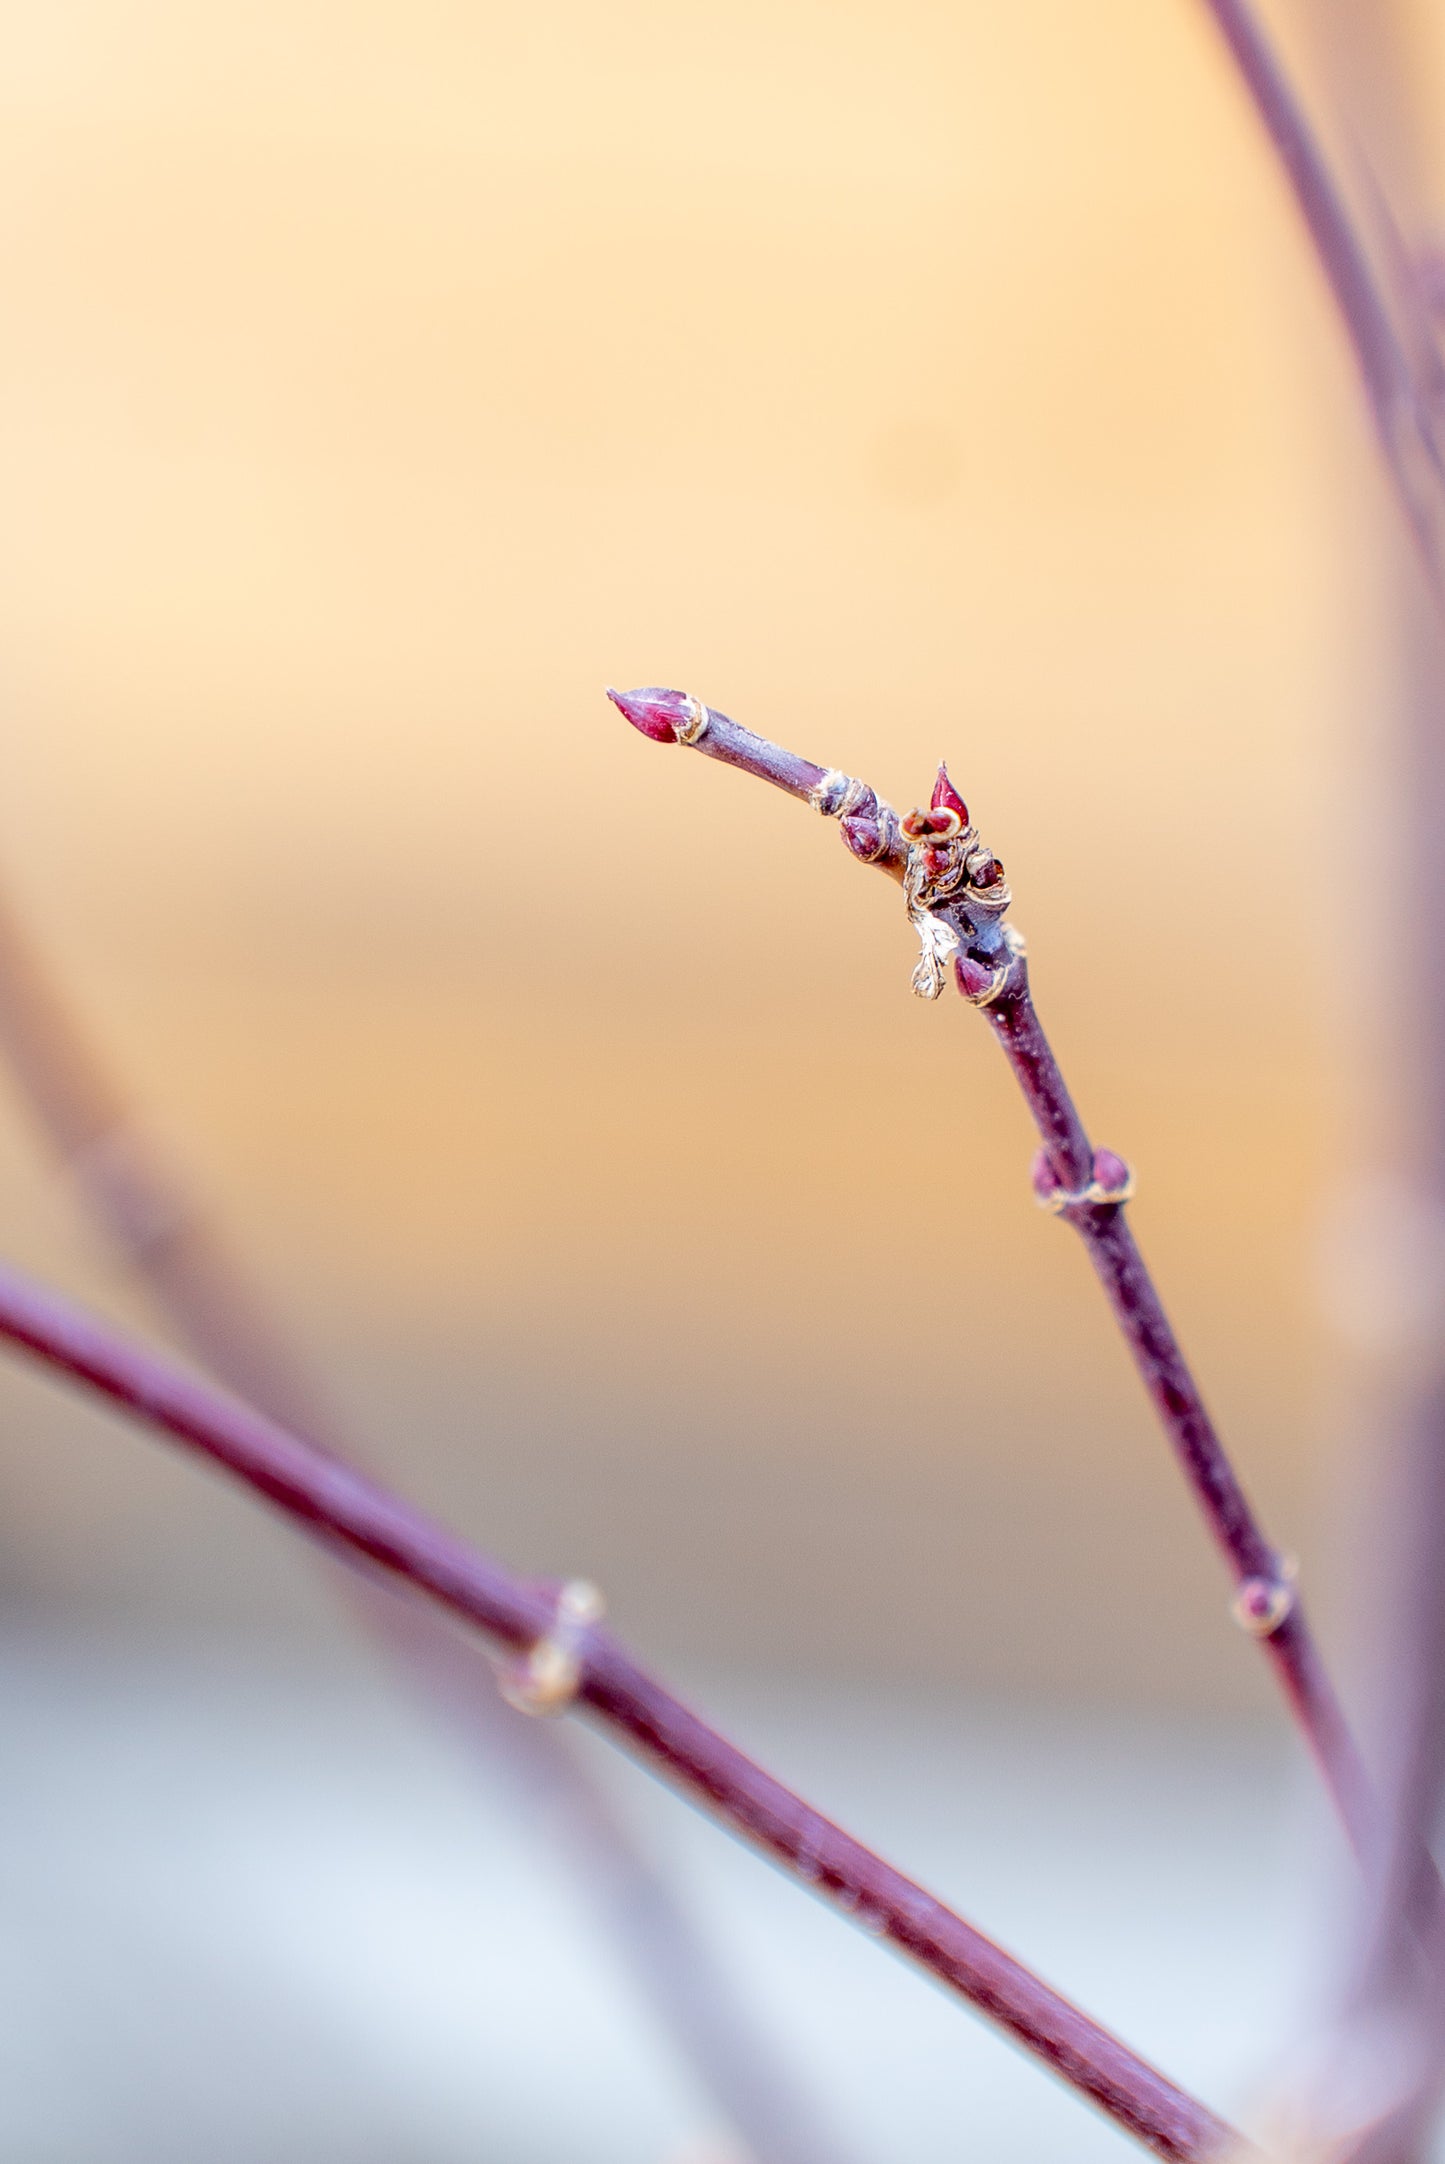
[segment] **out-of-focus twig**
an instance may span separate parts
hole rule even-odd
[[[758,2164],[842,2164],[844,2147],[806,2096],[683,1907],[562,1734],[524,1718],[500,1700],[486,1659],[407,1594],[355,1568],[344,1571],[344,1589],[365,1625],[473,1751],[485,1753],[488,1773],[550,1800],[552,1837],[654,2020]],[[106,1238],[150,1293],[185,1345],[229,1388],[275,1420],[335,1454],[353,1454],[284,1336],[189,1194],[160,1159],[60,998],[7,903],[0,897],[0,1050],[32,1115]]]
[[[1354,354],[1388,471],[1403,515],[1420,554],[1437,606],[1445,610],[1445,456],[1438,417],[1421,388],[1395,326],[1385,290],[1341,185],[1305,109],[1250,0],[1202,0],[1226,44],[1285,175]]]
[[[1338,2004],[1306,2094],[1290,2101],[1308,2144],[1342,2164],[1422,2164],[1445,2087],[1445,1920],[1431,1854],[1445,1797],[1445,1078],[1445,851],[1445,634],[1441,624],[1439,472],[1445,381],[1429,259],[1411,240],[1421,193],[1400,12],[1383,0],[1342,0],[1311,11],[1313,35],[1348,128],[1388,305],[1402,330],[1398,358],[1410,382],[1399,441],[1379,429],[1388,466],[1408,513],[1412,476],[1436,508],[1415,526],[1432,574],[1433,610],[1404,578],[1395,582],[1396,692],[1391,767],[1397,810],[1391,876],[1400,902],[1371,1017],[1369,1060],[1379,1070],[1379,1015],[1398,1017],[1385,1081],[1389,1121],[1404,1132],[1397,1176],[1380,1190],[1374,1234],[1354,1258],[1366,1307],[1375,1310],[1370,1417],[1373,1539],[1360,1544],[1361,1606],[1374,1628],[1370,1654],[1381,1762],[1382,1835],[1367,1875],[1364,1920],[1351,1949]],[[1288,83],[1278,83],[1276,101],[1299,108]],[[1411,431],[1426,451],[1411,456]],[[1362,238],[1354,244],[1369,278]]]
[[[1318,2139],[1339,2164],[1420,2164],[1445,2086],[1445,1930],[1431,1858],[1445,1785],[1445,1375],[1433,1353],[1396,1406],[1388,1448],[1390,1497],[1382,1514],[1388,1538],[1368,1561],[1378,1615],[1388,1623],[1375,1653],[1382,1696],[1384,1833],[1367,1882],[1366,1914],[1316,2095],[1304,2102]],[[1426,1208],[1445,1213],[1445,1190],[1436,1185]]]
[[[1006,919],[1011,897],[1002,866],[969,823],[967,809],[941,769],[931,806],[902,821],[866,784],[793,755],[679,691],[652,688],[610,696],[633,725],[655,741],[689,743],[710,757],[759,776],[839,821],[849,851],[899,880],[922,949],[913,978],[915,991],[936,997],[949,975],[995,1030],[1042,1141],[1033,1176],[1037,1198],[1080,1233],[1155,1411],[1236,1582],[1235,1618],[1260,1641],[1358,1851],[1367,1854],[1378,1825],[1367,1779],[1296,1590],[1292,1566],[1266,1539],[1215,1429],[1124,1214],[1133,1179],[1121,1158],[1091,1145],[1033,1005],[1023,939]]]
[[[864,1930],[926,1969],[1157,2155],[1194,2164],[1239,2141],[1222,2121],[955,1913],[803,1801],[688,1708],[602,1627],[594,1588],[522,1581],[394,1493],[18,1272],[0,1268],[0,1337],[229,1473],[316,1539],[354,1554],[413,1588],[517,1658],[504,1674],[514,1696],[553,1712],[583,1707],[623,1746]]]

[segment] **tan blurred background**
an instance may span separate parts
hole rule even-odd
[[[909,803],[943,753],[1011,873],[1042,1005],[1093,1129],[1140,1168],[1137,1221],[1227,1431],[1279,1537],[1312,1553],[1343,1427],[1310,1257],[1337,1168],[1356,1166],[1360,1003],[1323,880],[1336,836],[1389,812],[1379,758],[1381,512],[1350,368],[1275,177],[1199,7],[1153,1],[680,6],[290,0],[235,7],[63,0],[6,13],[0,79],[0,659],[7,753],[0,850],[6,882],[153,1123],[213,1196],[376,1454],[398,1481],[523,1567],[594,1574],[641,1643],[686,1667],[944,1682],[1230,1708],[1266,1703],[1224,1591],[1073,1243],[1029,1206],[1027,1124],[988,1034],[958,1005],[909,998],[910,936],[897,903],[781,797],[633,737],[602,700],[602,683],[672,682]],[[116,1424],[9,1373],[0,1380],[3,1597],[13,1615],[183,1635],[220,1626],[320,1627],[324,1601],[290,1536]],[[6,1251],[139,1319],[7,1096],[0,1142]]]
[[[1152,2055],[1232,2113],[1327,1966],[1287,1807],[1295,1761],[1224,1586],[1070,1238],[1030,1206],[1030,1133],[995,1046],[956,1001],[929,1009],[908,991],[913,941],[896,899],[793,804],[700,760],[650,747],[602,697],[608,681],[675,683],[907,805],[944,755],[1010,870],[1038,992],[1094,1134],[1137,1163],[1139,1227],[1232,1445],[1340,1649],[1369,1406],[1318,1259],[1350,1193],[1390,1164],[1390,1001],[1339,884],[1389,858],[1399,553],[1345,351],[1273,170],[1197,0],[52,0],[0,16],[0,878],[153,1129],[211,1197],[375,1460],[408,1490],[521,1568],[586,1573],[637,1642],[827,1806],[1014,1945]],[[719,2164],[716,2102],[648,2025],[545,1811],[471,1763],[368,1665],[309,1557],[244,1501],[119,1423],[0,1363],[0,2164]],[[591,1757],[855,2160],[1127,2152],[917,1980],[617,1764]],[[152,1329],[0,1081],[0,1249]],[[1389,11],[1437,160],[1445,40],[1432,0]],[[1317,88],[1330,73],[1321,32],[1374,27],[1352,0],[1271,19]]]

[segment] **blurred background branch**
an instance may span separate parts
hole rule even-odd
[[[1206,0],[1280,162],[1357,363],[1387,468],[1437,602],[1445,604],[1445,572],[1440,553],[1445,520],[1445,458],[1441,451],[1438,384],[1420,373],[1420,362],[1439,364],[1431,335],[1421,336],[1418,277],[1399,282],[1396,296],[1407,308],[1408,343],[1398,326],[1389,299],[1389,283],[1353,213],[1347,195],[1251,0]],[[1378,205],[1388,218],[1388,200],[1380,197]]]
[[[1378,1187],[1373,1226],[1356,1223],[1351,1267],[1364,1315],[1384,1322],[1360,1338],[1368,1353],[1369,1433],[1359,1477],[1377,1491],[1355,1556],[1370,1678],[1369,1704],[1383,1766],[1387,1811],[1313,2095],[1297,2103],[1316,2145],[1361,2164],[1415,2164],[1430,2152],[1445,2074],[1445,1929],[1431,1857],[1445,1797],[1445,1274],[1445,980],[1440,961],[1445,934],[1445,643],[1440,616],[1442,358],[1427,295],[1432,190],[1406,8],[1324,0],[1312,12],[1313,45],[1347,132],[1365,219],[1356,226],[1345,193],[1249,8],[1232,0],[1210,0],[1287,171],[1362,370],[1389,476],[1419,554],[1414,567],[1385,539],[1379,550],[1400,648],[1387,750],[1398,807],[1386,936],[1376,943],[1378,980],[1366,1027],[1376,1111],[1395,1138],[1395,1167]],[[1411,1284],[1403,1308],[1388,1289]]]
[[[563,1736],[513,1714],[499,1695],[490,1665],[381,1578],[362,1572],[343,1581],[362,1622],[477,1755],[479,1773],[508,1787],[524,1809],[544,1804],[560,1861],[570,1867],[583,1899],[599,1909],[640,1998],[757,2164],[822,2164],[847,2154],[788,2072],[776,2043],[765,2035],[674,1893]],[[184,1345],[238,1397],[335,1456],[353,1457],[277,1324],[209,1228],[197,1203],[166,1169],[44,973],[8,902],[0,896],[0,1045],[37,1125],[120,1261],[137,1275]]]

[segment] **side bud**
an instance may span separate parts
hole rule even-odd
[[[1107,1149],[1100,1149],[1095,1152],[1093,1160],[1093,1180],[1089,1199],[1102,1204],[1117,1204],[1129,1201],[1134,1191],[1134,1179],[1131,1167],[1116,1153]]]
[[[1292,1614],[1296,1601],[1297,1562],[1291,1557],[1278,1557],[1272,1576],[1247,1578],[1240,1585],[1231,1611],[1237,1624],[1250,1635],[1262,1639],[1273,1635]]]
[[[1135,1191],[1132,1169],[1120,1156],[1105,1148],[1093,1154],[1091,1176],[1087,1184],[1075,1192],[1066,1188],[1056,1173],[1045,1151],[1040,1149],[1032,1160],[1031,1177],[1035,1197],[1040,1206],[1056,1214],[1086,1206],[1116,1206],[1127,1202]]]
[[[887,838],[878,820],[861,814],[840,819],[839,830],[844,844],[859,861],[866,863],[876,862],[887,846]]]
[[[1067,1194],[1044,1149],[1040,1148],[1035,1152],[1030,1169],[1031,1184],[1035,1199],[1040,1207],[1053,1212],[1062,1207],[1067,1198]]]
[[[964,823],[951,805],[938,808],[916,809],[908,813],[900,822],[903,835],[908,841],[923,846],[936,846],[954,840],[962,833]]]
[[[1000,973],[977,961],[965,952],[960,952],[955,961],[955,976],[962,997],[974,1003],[982,1003],[997,990]]]

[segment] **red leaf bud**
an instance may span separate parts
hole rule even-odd
[[[936,810],[950,810],[958,816],[960,831],[969,825],[969,816],[967,806],[952,784],[945,763],[940,764],[931,799],[932,808]]]
[[[689,717],[690,703],[685,693],[661,687],[644,687],[623,694],[608,686],[607,696],[623,715],[643,734],[655,742],[672,743],[678,740],[679,728]]]
[[[862,862],[874,862],[882,854],[885,843],[884,833],[877,821],[863,814],[847,816],[840,821],[839,830],[845,845]]]
[[[1133,1186],[1133,1177],[1130,1167],[1117,1153],[1107,1149],[1098,1149],[1093,1156],[1093,1180],[1101,1199],[1108,1201],[1122,1201],[1129,1199]]]
[[[961,993],[966,999],[976,1000],[989,990],[994,981],[995,972],[987,966],[978,962],[965,952],[960,952],[955,958],[955,975]]]

